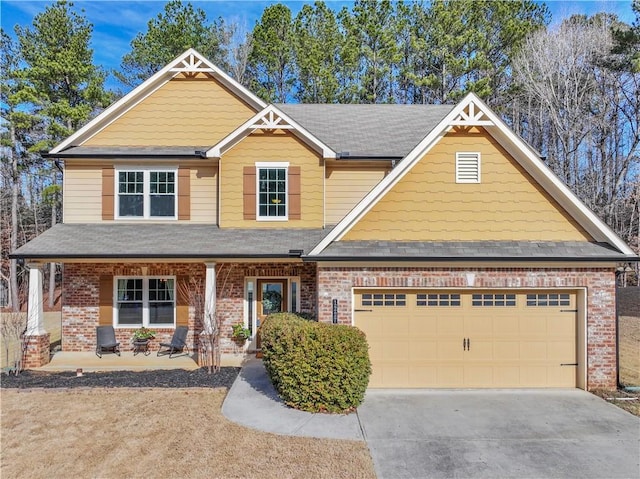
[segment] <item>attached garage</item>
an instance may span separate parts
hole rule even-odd
[[[585,387],[580,377],[585,368],[579,359],[585,355],[579,339],[584,334],[579,321],[578,302],[580,293],[575,291],[453,290],[373,290],[354,291],[354,324],[367,334],[373,371],[369,386],[375,388],[467,388]]]

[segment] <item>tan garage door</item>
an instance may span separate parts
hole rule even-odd
[[[362,290],[355,293],[355,325],[366,333],[373,367],[370,387],[391,388],[445,388],[468,387],[476,388],[525,387],[576,387],[577,358],[576,349],[577,324],[576,295],[571,292],[525,291],[454,291]]]

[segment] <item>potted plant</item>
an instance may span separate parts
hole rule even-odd
[[[240,323],[232,326],[232,338],[233,338],[239,341],[245,341],[250,338],[251,334],[250,330]]]
[[[137,341],[140,342],[144,341],[148,341],[155,338],[156,331],[150,329],[145,327],[142,327],[135,330],[133,334],[133,341]]]

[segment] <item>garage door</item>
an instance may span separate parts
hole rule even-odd
[[[454,291],[363,290],[355,292],[355,325],[367,334],[373,371],[369,387],[392,388],[445,388],[468,387],[478,388],[523,387],[576,387],[577,356],[576,351],[577,322],[576,295],[571,292],[525,291]]]

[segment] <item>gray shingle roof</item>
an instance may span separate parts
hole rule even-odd
[[[59,158],[70,157],[68,158],[79,157],[92,157],[117,156],[121,157],[142,156],[140,157],[151,156],[182,157],[200,157],[196,152],[207,150],[210,146],[186,146],[170,147],[166,146],[136,147],[110,146],[106,147],[94,146],[72,146],[59,153],[52,155]]]
[[[478,261],[511,259],[518,260],[584,260],[588,261],[601,260],[624,260],[627,256],[605,243],[576,242],[508,241],[475,241],[429,242],[355,241],[341,241],[332,243],[319,255],[318,259],[346,259],[379,260],[392,259],[409,260],[414,259],[440,261],[461,260],[474,260]]]
[[[145,257],[174,258],[238,257],[287,257],[291,249],[302,250],[307,254],[330,230],[324,229],[221,229],[214,225],[181,224],[57,224],[14,252],[12,256],[37,259],[54,258],[128,258]]]
[[[276,106],[336,152],[349,152],[350,156],[363,157],[405,157],[452,109],[453,105],[414,105],[370,104],[277,104]]]
[[[58,224],[14,252],[11,257],[39,259],[104,258],[281,258],[290,256],[289,250],[302,250],[306,255],[329,233],[330,229],[221,229],[214,225],[174,224]],[[380,241],[344,241],[333,243],[319,256],[317,260],[430,260],[437,261],[509,259],[520,260],[623,260],[627,257],[607,244],[600,243],[574,242],[473,241],[465,242],[402,242]]]

